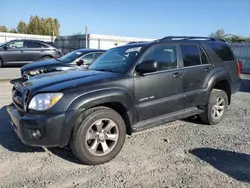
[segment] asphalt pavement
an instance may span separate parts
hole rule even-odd
[[[16,67],[9,67],[7,68],[3,67],[5,68],[0,68],[0,81],[7,80],[11,80],[17,78],[19,78],[21,76],[20,73],[20,68]]]

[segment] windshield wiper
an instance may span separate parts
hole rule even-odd
[[[97,71],[112,72],[116,72],[117,71],[105,69],[94,69]]]
[[[55,58],[55,60],[59,62],[64,62],[60,60],[61,59]]]

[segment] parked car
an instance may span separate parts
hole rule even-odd
[[[53,59],[36,61],[21,67],[21,74],[24,81],[25,81],[34,76],[36,76],[40,74],[45,73],[57,71],[61,71],[78,68],[76,67],[86,68],[96,59],[105,52],[105,50],[95,49],[80,49],[73,51],[59,58]]]
[[[32,146],[59,147],[70,146],[73,152],[83,163],[94,165],[105,163],[115,158],[122,148],[127,134],[142,130],[171,121],[181,119],[199,114],[202,121],[210,126],[220,123],[225,116],[232,99],[231,96],[239,90],[241,83],[239,66],[234,55],[226,42],[216,38],[196,37],[166,37],[155,41],[128,44],[110,49],[83,71],[63,71],[39,75],[23,83],[16,83],[13,88],[13,104],[7,108],[13,126],[23,143]]]
[[[0,48],[0,67],[1,67],[8,64],[19,64],[28,63],[42,59],[45,59],[58,58],[62,56],[62,53],[60,49],[56,47],[57,46],[53,43],[46,42],[37,40],[13,40],[8,42],[1,45]]]

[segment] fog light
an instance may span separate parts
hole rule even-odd
[[[31,130],[31,133],[32,137],[37,138],[41,138],[42,134],[41,136],[41,131],[37,129],[33,130]]]

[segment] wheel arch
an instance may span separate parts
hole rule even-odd
[[[136,111],[133,107],[134,105],[132,97],[125,91],[121,89],[108,89],[101,91],[97,91],[82,95],[75,99],[70,105],[67,111],[70,112],[72,117],[69,124],[63,124],[64,128],[62,129],[61,136],[63,138],[67,138],[67,143],[69,143],[73,128],[74,128],[76,119],[85,111],[91,108],[102,106],[110,108],[114,110],[120,114],[124,121],[126,125],[126,133],[130,135],[132,132],[131,127],[132,123],[136,117],[135,116]]]
[[[227,73],[224,70],[213,75],[210,79],[208,83],[208,91],[206,97],[206,99],[208,99],[210,94],[213,89],[219,89],[225,91],[228,97],[228,103],[230,106],[231,100],[231,80]]]

